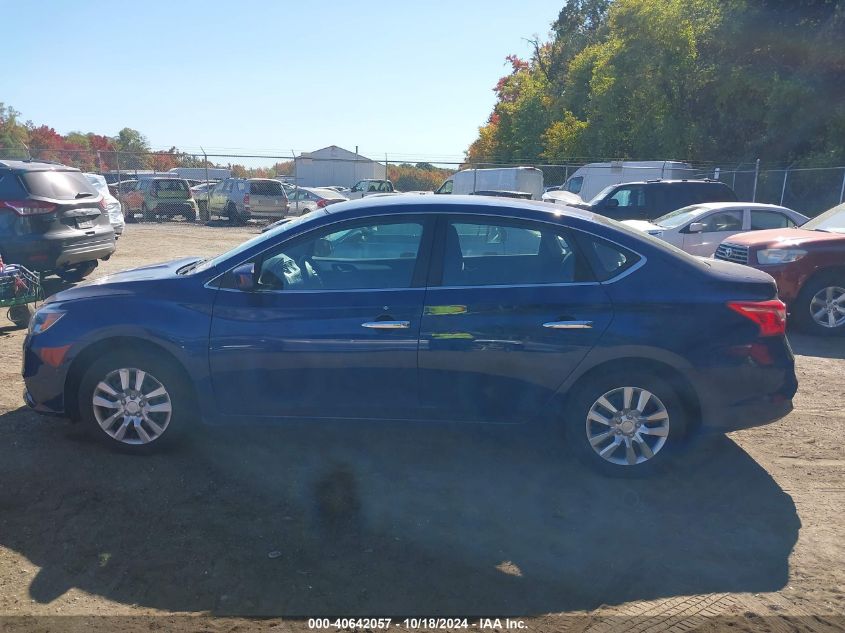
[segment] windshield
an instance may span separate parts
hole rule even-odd
[[[210,259],[206,260],[195,266],[185,270],[186,273],[200,273],[216,267],[221,264],[231,259],[235,259],[240,254],[262,243],[271,241],[278,236],[304,224],[313,220],[317,214],[313,213],[308,213],[281,225],[244,242],[232,249]]]
[[[838,233],[845,233],[845,203],[837,206],[831,209],[802,225],[801,229],[824,231]]]
[[[654,220],[653,224],[666,228],[676,228],[692,220],[706,211],[707,207],[697,206],[687,206],[668,213]]]
[[[617,185],[610,185],[602,190],[594,197],[589,201],[589,204],[592,205],[597,203],[606,197]]]

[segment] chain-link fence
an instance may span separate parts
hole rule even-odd
[[[701,163],[612,161],[583,159],[559,164],[490,161],[470,163],[458,160],[430,162],[430,158],[415,159],[410,155],[379,155],[374,158],[333,146],[309,153],[292,151],[275,154],[183,152],[173,149],[165,151],[116,151],[112,149],[93,149],[36,148],[35,147],[0,148],[0,158],[50,161],[105,175],[109,183],[165,175],[212,183],[228,176],[278,178],[303,187],[328,186],[349,187],[363,179],[390,179],[398,191],[434,191],[458,170],[527,166],[542,170],[544,187],[563,187],[588,199],[590,192],[579,190],[578,179],[585,167],[607,177],[595,179],[612,184],[641,180],[683,178],[716,178],[733,188],[740,200],[779,204],[813,216],[845,200],[845,166],[772,166],[763,161],[738,164]]]

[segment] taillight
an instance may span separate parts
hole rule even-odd
[[[0,208],[10,209],[21,216],[41,215],[51,213],[56,209],[57,205],[52,203],[33,200],[13,200],[0,202]]]
[[[243,199],[243,205],[245,206],[249,206],[250,202],[250,198],[249,194],[244,194]]]
[[[106,203],[104,198],[101,198],[99,202],[98,201],[98,206],[101,211],[104,212],[106,211]]]
[[[317,203],[317,207],[319,208],[323,208],[328,205],[328,200],[326,199],[320,199]]]
[[[727,306],[731,309],[754,322],[760,327],[760,336],[776,336],[785,334],[786,328],[786,306],[780,299],[763,301],[738,301],[728,302]]]

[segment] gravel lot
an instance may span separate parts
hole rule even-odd
[[[136,458],[114,453],[90,441],[74,425],[32,414],[21,404],[20,351],[24,332],[0,322],[0,613],[1,619],[3,629],[92,630],[176,628],[216,631],[307,628],[305,620],[241,620],[240,616],[497,615],[521,618],[530,630],[620,631],[656,623],[661,628],[714,630],[731,619],[738,629],[837,631],[845,626],[845,457],[845,339],[824,340],[791,334],[801,380],[794,413],[775,424],[695,444],[667,478],[631,482],[601,479],[568,460],[560,445],[523,428],[377,423],[290,423],[268,428],[199,429],[191,443],[165,454]],[[129,225],[116,254],[95,275],[192,254],[213,255],[257,233],[257,228],[202,227],[176,223]],[[61,287],[54,278],[47,291]]]

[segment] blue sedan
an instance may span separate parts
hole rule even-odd
[[[789,413],[797,386],[792,353],[785,335],[785,309],[770,275],[732,263],[694,258],[653,238],[591,213],[536,202],[474,197],[391,196],[337,204],[285,223],[211,260],[191,258],[119,273],[55,294],[34,315],[24,347],[25,400],[35,411],[76,419],[107,443],[132,451],[148,451],[172,440],[195,423],[237,423],[288,418],[325,418],[544,423],[565,436],[577,455],[612,473],[629,474],[651,471],[692,432],[724,432],[774,421]]]

